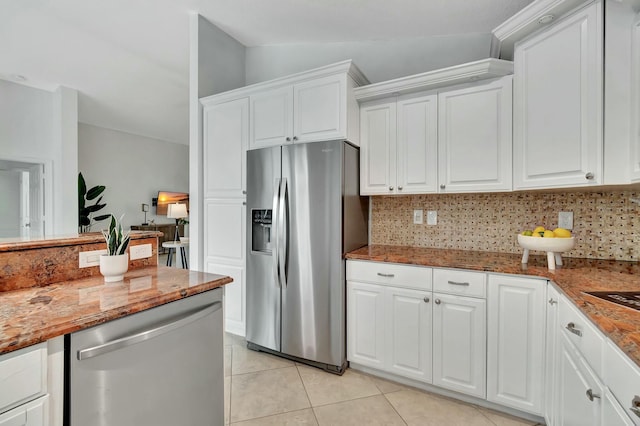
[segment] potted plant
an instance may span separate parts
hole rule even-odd
[[[102,199],[101,195],[104,191],[106,187],[102,185],[97,185],[87,190],[86,182],[81,172],[78,175],[78,207],[79,211],[78,218],[79,233],[89,232],[93,223],[107,219],[112,215],[108,214],[93,217],[93,214],[106,206],[106,203],[101,203]],[[97,200],[92,204],[90,206],[89,201]]]
[[[128,265],[129,257],[126,251],[128,247],[130,239],[130,232],[123,232],[121,222],[123,215],[118,221],[112,214],[109,229],[102,231],[107,247],[107,254],[100,255],[100,272],[105,278],[105,282],[114,282],[123,280],[124,276],[128,269]]]

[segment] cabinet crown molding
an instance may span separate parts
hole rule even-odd
[[[514,46],[516,42],[523,39],[530,34],[547,26],[547,24],[537,22],[543,15],[553,15],[555,19],[551,22],[553,22],[570,11],[591,2],[583,0],[536,0],[501,24],[492,31],[493,36],[491,46],[491,57],[513,60]]]
[[[338,74],[346,74],[353,80],[356,86],[369,84],[369,81],[359,68],[354,64],[352,60],[343,61],[302,72],[262,82],[257,83],[199,99],[202,105],[214,104],[243,97],[248,96],[256,91],[271,89]]]
[[[354,89],[355,96],[359,103],[391,96],[407,94],[481,80],[495,78],[513,74],[513,62],[492,58],[485,59],[444,68],[364,86]]]

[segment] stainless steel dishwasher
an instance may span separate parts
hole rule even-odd
[[[215,426],[224,424],[224,398],[222,312],[222,289],[215,289],[77,332],[68,336],[66,343],[67,368],[65,422],[69,426]]]

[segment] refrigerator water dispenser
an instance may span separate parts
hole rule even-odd
[[[252,209],[252,251],[257,252],[262,252],[270,254],[272,249],[271,237],[272,209]]]

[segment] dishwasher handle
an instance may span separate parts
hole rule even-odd
[[[141,332],[127,336],[96,346],[77,351],[77,360],[85,360],[136,344],[137,344],[185,326],[209,315],[221,309],[222,301],[217,301],[193,313],[188,313],[176,320],[171,320],[171,322],[165,323]]]

